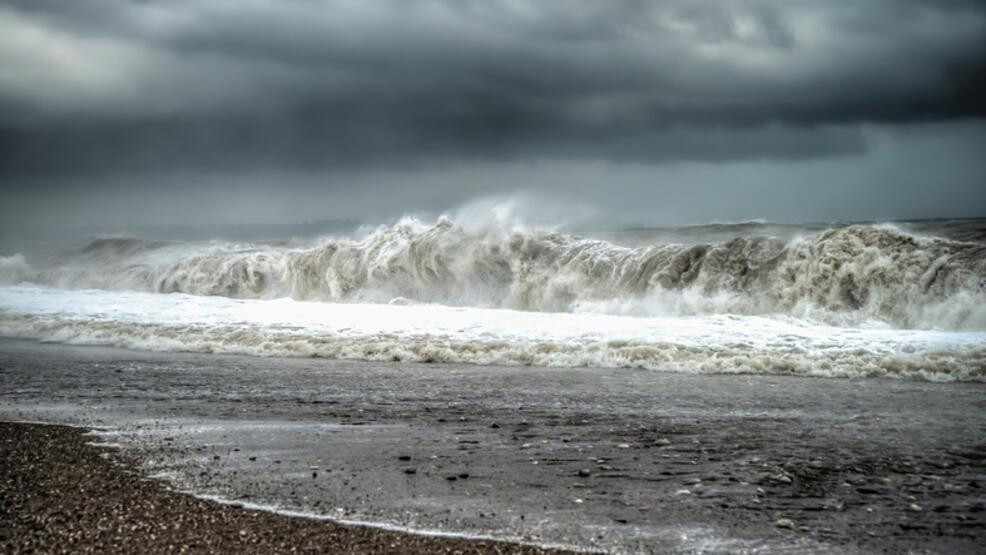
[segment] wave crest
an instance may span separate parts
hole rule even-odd
[[[768,237],[745,237],[722,243],[688,245],[663,243],[633,248],[568,234],[492,224],[476,231],[441,218],[434,226],[406,219],[358,238],[331,239],[314,248],[225,244],[189,245],[102,239],[20,278],[57,286],[185,293],[243,298],[289,298],[338,302],[387,302],[397,297],[410,302],[545,311],[592,311],[652,315],[693,315],[730,313],[750,315],[785,314],[849,326],[875,321],[908,328],[986,329],[986,245],[912,235],[890,226],[858,225],[836,228],[787,241]]]

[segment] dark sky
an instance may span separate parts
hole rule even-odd
[[[522,194],[538,208],[547,205],[608,221],[671,224],[756,218],[786,221],[986,215],[986,81],[986,2],[979,0],[571,1],[549,0],[346,0],[0,0],[0,218],[45,224],[110,223],[288,222],[333,217],[391,218],[406,212],[440,212],[480,197]]]

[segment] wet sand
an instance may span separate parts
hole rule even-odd
[[[0,419],[58,422],[102,428],[92,440],[120,445],[138,463],[141,474],[158,476],[172,486],[242,504],[415,529],[467,534],[619,553],[869,553],[874,552],[979,553],[986,537],[986,384],[942,384],[893,380],[844,380],[757,376],[699,376],[628,370],[511,368],[365,363],[126,351],[0,340]]]
[[[491,553],[544,554],[563,552],[491,541],[432,537],[279,515],[205,501],[169,490],[163,482],[143,479],[123,453],[93,446],[84,429],[49,425],[0,423],[0,441],[3,463],[0,470],[0,553],[173,553],[196,552],[287,553],[444,553],[452,554]]]

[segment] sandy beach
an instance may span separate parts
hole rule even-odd
[[[369,363],[144,352],[2,340],[0,418],[9,421],[49,421],[96,429],[89,437],[77,429],[8,427],[6,434],[22,434],[14,454],[51,478],[89,488],[74,466],[53,466],[61,455],[102,462],[93,450],[50,450],[87,441],[114,446],[110,458],[124,456],[136,475],[103,465],[99,479],[135,482],[137,475],[154,477],[154,494],[166,495],[164,486],[264,512],[240,511],[183,495],[181,502],[231,521],[212,537],[221,542],[249,514],[270,523],[247,532],[272,539],[286,529],[306,529],[291,545],[304,546],[336,534],[356,550],[388,550],[393,538],[409,537],[385,529],[470,536],[610,553],[858,553],[881,552],[976,553],[986,532],[983,384],[946,384],[893,380],[838,380],[760,376],[699,376],[626,370],[510,368]],[[516,549],[514,545],[439,540],[423,535],[421,549]],[[307,515],[378,528],[348,527],[276,515]],[[59,510],[59,502],[27,506],[44,520]],[[22,484],[19,495],[37,499],[46,486]],[[25,439],[42,432],[65,440],[37,442]],[[12,538],[26,538],[30,529],[19,524]],[[42,536],[53,545],[67,546],[59,536]],[[188,542],[190,536],[171,534],[167,541]]]

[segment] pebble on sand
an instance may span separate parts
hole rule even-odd
[[[793,529],[795,526],[794,522],[790,519],[786,518],[780,518],[774,522],[774,525],[779,528]]]
[[[6,503],[0,513],[0,553],[57,552],[101,553],[174,553],[187,551],[209,553],[319,553],[456,553],[467,555],[494,553],[515,553],[527,555],[548,555],[560,552],[534,546],[503,543],[489,540],[428,536],[284,516],[245,508],[242,503],[223,505],[175,492],[158,480],[146,480],[126,460],[108,460],[99,449],[87,445],[86,430],[65,427],[0,423],[0,444],[4,448],[0,474],[0,499]],[[33,523],[28,526],[6,526],[6,522]],[[347,513],[340,507],[337,514],[343,517]]]

